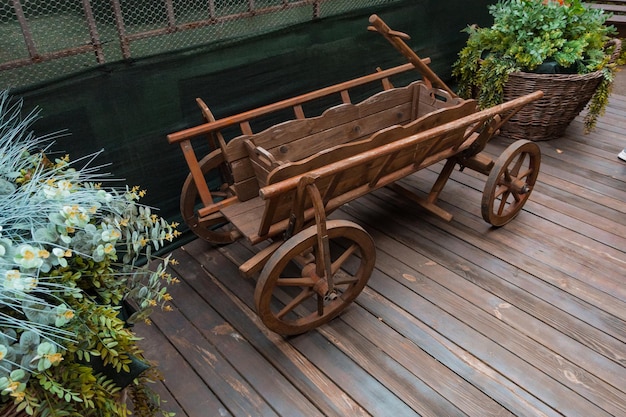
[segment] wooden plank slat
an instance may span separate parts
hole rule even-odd
[[[191,138],[200,136],[209,132],[222,130],[223,128],[241,123],[274,112],[301,104],[354,87],[380,80],[393,75],[398,74],[414,69],[414,64],[406,64],[384,70],[358,78],[288,99],[261,107],[233,116],[170,134],[168,138],[169,143],[174,143]],[[425,58],[421,60],[424,64],[430,63],[430,59]]]
[[[223,355],[238,372],[246,374],[246,380],[250,387],[243,384],[238,384],[238,395],[253,398],[256,391],[267,403],[272,404],[272,410],[281,415],[289,415],[306,417],[320,414],[316,406],[305,397],[269,362],[228,323],[217,312],[207,305],[205,300],[189,286],[190,282],[206,279],[206,272],[197,263],[193,269],[186,269],[186,276],[188,281],[172,289],[172,296],[181,301],[176,306],[179,311],[186,316],[205,340],[205,342],[215,346],[219,354]],[[180,263],[193,263],[189,254],[184,251],[179,251],[176,256]],[[256,412],[268,413],[268,411],[260,409]],[[192,270],[195,276],[191,275]]]
[[[597,403],[610,403],[609,411],[617,415],[626,412],[626,407],[620,406],[620,397],[624,394],[620,389],[626,380],[626,375],[614,366],[617,364],[603,355],[599,355],[591,348],[575,342],[570,338],[523,313],[510,303],[514,298],[510,296],[505,300],[480,290],[474,283],[469,284],[464,280],[459,280],[456,272],[438,264],[425,268],[421,266],[429,260],[397,244],[396,239],[413,248],[416,243],[416,237],[429,227],[421,225],[419,231],[407,226],[404,220],[393,225],[389,222],[385,222],[386,232],[396,238],[391,240],[381,233],[372,233],[378,243],[378,248],[383,249],[394,258],[386,262],[380,250],[376,261],[380,269],[393,268],[395,273],[385,272],[391,276],[402,276],[406,274],[418,277],[414,280],[419,283],[419,294],[424,297],[430,291],[439,291],[439,286],[428,286],[417,274],[425,274],[429,279],[484,311],[474,311],[468,306],[463,307],[464,315],[461,320],[472,325],[475,329],[496,327],[499,329],[480,332],[511,351],[522,350],[527,352],[517,355],[525,358],[536,367],[562,381],[563,385],[580,392]],[[575,364],[576,358],[586,357],[588,370],[580,368]],[[462,272],[469,272],[475,267],[467,261],[461,261]],[[385,205],[376,200],[373,205],[368,203],[368,212]],[[399,280],[410,289],[413,285],[411,280]],[[540,345],[534,345],[527,337],[542,341]],[[405,270],[403,265],[415,265],[416,270]],[[458,305],[462,300],[450,298],[449,302]],[[388,195],[384,200],[393,205],[393,199]],[[438,300],[444,300],[444,295],[436,295]],[[462,254],[470,259],[475,258],[470,254]],[[558,352],[558,357],[551,357],[552,352]],[[519,327],[522,322],[528,327]],[[617,409],[610,408],[617,403]],[[540,304],[536,304],[536,308],[542,308]],[[485,312],[490,317],[482,317]]]
[[[208,385],[195,371],[177,349],[176,342],[168,339],[166,335],[170,330],[159,321],[159,325],[154,324],[150,326],[137,325],[134,330],[136,334],[144,339],[140,343],[146,357],[154,361],[160,372],[165,375],[166,390],[153,388],[167,402],[162,405],[165,410],[176,413],[178,417],[202,415],[206,410],[215,410],[217,415],[232,416],[222,402],[217,398]],[[172,396],[176,399],[167,399]]]
[[[206,245],[200,241],[200,245],[194,244],[187,248],[206,268],[209,273],[216,275],[225,273],[234,278],[227,283],[218,283],[217,280],[191,281],[197,291],[218,311],[227,319],[229,323],[264,355],[287,378],[310,398],[325,415],[348,415],[358,417],[370,414],[337,386],[336,382],[318,369],[307,356],[303,355],[281,337],[264,329],[257,316],[251,311],[253,284],[237,276],[236,266],[219,253],[213,255],[206,251]],[[231,255],[237,256],[236,249],[244,249],[235,244],[228,248]],[[239,256],[239,262],[249,255],[247,251],[244,257]],[[214,296],[218,293],[223,295],[219,297]]]
[[[506,260],[519,269],[513,276],[504,269],[498,269],[499,263],[492,260],[487,262],[488,266],[494,269],[495,274],[522,286],[528,286],[534,283],[533,279],[542,281],[558,289],[558,293],[553,296],[552,303],[569,312],[572,316],[587,320],[599,320],[594,325],[626,341],[626,323],[622,321],[617,321],[609,315],[605,316],[596,310],[586,315],[583,311],[593,305],[601,305],[603,309],[615,316],[624,318],[624,307],[622,303],[589,285],[587,279],[580,280],[545,264],[538,262],[532,257],[523,252],[515,251],[510,248],[510,242],[518,240],[519,232],[514,231],[508,232],[508,228],[503,228],[494,235],[493,241],[470,235],[458,230],[454,234],[464,241],[468,241],[485,252]],[[457,216],[461,216],[464,223],[481,234],[490,228],[476,215],[468,216],[457,211]],[[454,212],[453,206],[467,210],[471,206],[462,202],[478,199],[466,198],[461,194],[461,199],[454,204],[443,205]],[[534,219],[526,220],[523,212],[515,221],[523,224],[518,227],[522,231],[536,223]],[[551,292],[544,288],[532,287],[528,292],[540,294],[545,297],[549,297]],[[530,239],[526,241],[527,247],[536,247],[538,243],[543,244],[543,239],[538,242]],[[555,260],[559,259],[561,246],[556,246],[552,253]],[[527,205],[535,206],[534,201],[542,196],[537,193],[532,195],[532,199]],[[563,299],[563,291],[575,297]],[[429,235],[425,239],[436,240],[440,237]],[[562,221],[563,217],[557,214],[554,218]],[[447,225],[440,225],[445,229],[449,229]],[[457,247],[454,243],[448,243],[452,247]],[[516,225],[510,227],[518,229]],[[455,227],[450,225],[451,230]],[[580,300],[586,301],[588,305]],[[475,258],[475,255],[468,258]]]

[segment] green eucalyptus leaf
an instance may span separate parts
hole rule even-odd
[[[36,350],[40,343],[40,335],[32,331],[24,331],[20,337],[19,345],[22,352],[36,351]]]
[[[43,242],[56,242],[59,236],[57,232],[49,227],[43,227],[38,229],[34,232],[33,236],[35,240]]]

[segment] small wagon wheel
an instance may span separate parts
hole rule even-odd
[[[199,237],[209,242],[216,244],[225,244],[234,242],[238,236],[237,231],[228,229],[229,222],[219,212],[200,218],[197,211],[197,207],[202,205],[197,188],[192,175],[190,173],[186,179],[182,188],[180,202],[180,209],[183,219],[193,233]],[[221,169],[225,161],[221,149],[216,149],[199,161],[199,163],[202,173],[206,176],[210,173],[209,178],[215,178],[216,184],[211,187],[211,197],[219,199],[227,198],[231,196],[228,190],[228,183],[224,180]]]
[[[312,226],[298,233],[284,243],[270,258],[262,271],[256,286],[255,301],[258,314],[266,326],[271,330],[284,335],[292,335],[302,333],[322,325],[335,317],[357,297],[365,286],[373,270],[375,262],[375,247],[371,236],[359,226],[351,222],[343,220],[329,220],[327,224],[327,234],[330,241],[344,241],[339,253],[331,253],[329,262],[333,289],[329,292],[327,276],[318,276],[316,261],[320,259],[324,250],[319,247],[316,227]]]
[[[507,223],[517,215],[531,194],[539,171],[541,157],[539,148],[535,143],[525,140],[518,140],[507,148],[496,161],[489,174],[483,193],[481,208],[484,220],[494,226],[501,226]]]

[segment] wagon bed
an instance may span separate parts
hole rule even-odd
[[[327,219],[327,215],[344,204],[381,187],[390,186],[432,213],[450,221],[451,215],[436,205],[436,200],[456,165],[488,175],[481,208],[485,220],[496,226],[504,225],[517,214],[530,194],[538,172],[540,156],[536,144],[526,141],[517,141],[495,161],[481,153],[487,142],[507,119],[524,105],[540,97],[540,91],[479,112],[475,100],[462,100],[450,90],[405,43],[406,35],[391,30],[375,15],[369,21],[408,58],[410,63],[226,118],[216,120],[202,100],[198,100],[208,123],[167,136],[171,143],[180,143],[191,172],[183,187],[180,207],[185,221],[198,236],[214,243],[228,243],[244,237],[252,244],[270,242],[239,269],[248,277],[259,273],[255,298],[258,314],[269,328],[283,334],[300,333],[321,325],[339,314],[363,289],[374,266],[375,252],[371,237],[359,226],[351,222]],[[422,198],[395,183],[399,179],[444,160],[445,164],[427,197]],[[293,109],[294,118],[253,133],[250,121],[287,108]],[[337,94],[342,102],[313,117],[304,116],[303,104]],[[351,103],[350,90],[376,81],[381,82],[382,90],[357,104]],[[388,77],[417,68],[424,79],[396,89]],[[190,140],[208,136],[212,151],[199,161]],[[241,134],[228,141],[223,138],[222,130],[237,125]],[[209,190],[217,177],[217,186]]]

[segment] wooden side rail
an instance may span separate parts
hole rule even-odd
[[[377,132],[366,139],[339,145],[326,149],[303,160],[281,165],[277,167],[268,175],[268,184],[276,183],[297,175],[301,172],[312,171],[318,167],[345,160],[353,155],[365,152],[394,142],[407,137],[459,119],[477,111],[477,103],[473,100],[467,100],[452,107],[441,109],[428,114],[404,126],[391,126]],[[410,155],[393,154],[393,160],[389,161],[388,168],[405,163],[421,163],[421,159],[414,148],[406,147],[401,150],[410,149]],[[445,148],[453,146],[452,142],[459,139],[452,135],[440,135],[436,144],[431,144],[428,148],[429,154],[435,154]],[[373,175],[373,164],[368,164],[368,174],[360,178],[367,178]],[[374,175],[368,182],[377,183]],[[407,157],[410,161],[403,160],[402,156]],[[462,136],[464,132],[458,132]]]
[[[261,199],[265,200],[263,216],[257,233],[245,234],[253,244],[282,233],[288,227],[289,216],[284,213],[288,203],[294,199],[289,195],[294,193],[304,177],[314,179],[324,197],[325,211],[330,212],[349,202],[374,190],[390,184],[428,166],[455,156],[469,148],[480,135],[477,130],[494,119],[506,119],[526,104],[542,97],[543,93],[539,91],[460,118],[429,129],[353,155],[317,168],[263,187],[259,192]],[[386,166],[397,157],[403,158],[408,154],[412,154],[414,159],[405,161],[389,171]],[[311,220],[315,214],[313,208],[309,207],[305,210],[299,223],[303,224]],[[451,137],[457,138],[457,142],[450,142],[448,147],[440,150],[437,144]],[[438,215],[438,210],[426,202],[423,206]],[[359,173],[366,176],[367,180],[364,184]]]
[[[227,127],[244,124],[259,117],[288,108],[295,108],[294,113],[298,113],[297,108],[305,103],[334,94],[343,92],[356,87],[373,82],[382,80],[384,85],[389,85],[384,82],[389,77],[414,69],[412,62],[351,80],[281,101],[217,120],[169,134],[167,137],[168,142],[172,144],[210,133],[219,131]],[[430,63],[430,58],[425,58],[420,61],[426,65]],[[242,132],[245,134],[251,134],[251,132]]]
[[[228,146],[229,161],[236,160],[243,156],[241,147],[233,146],[233,142],[241,140],[249,141],[257,147],[262,148],[270,154],[267,158],[277,163],[292,162],[303,159],[325,149],[341,143],[353,141],[371,136],[375,132],[387,127],[409,123],[422,116],[444,107],[448,107],[461,103],[462,99],[451,96],[442,90],[429,88],[422,81],[416,81],[405,87],[394,88],[377,93],[357,104],[347,103],[329,108],[319,116],[310,118],[292,120],[275,125],[251,136],[234,138]]]
[[[485,109],[457,120],[402,139],[386,145],[354,156],[345,160],[336,162],[309,172],[307,174],[319,177],[333,175],[344,169],[358,165],[367,163],[368,160],[382,155],[387,155],[405,147],[413,145],[421,140],[442,135],[461,126],[467,127],[494,117],[518,110],[525,105],[542,97],[544,92],[538,91],[495,106]],[[262,199],[266,200],[272,198],[285,192],[296,188],[302,174],[262,188],[259,194]]]
[[[258,185],[255,179],[245,173],[250,163],[237,161],[233,162],[233,157],[221,135],[221,131],[225,128],[238,125],[243,135],[253,135],[249,121],[268,114],[289,108],[293,108],[295,119],[301,119],[305,117],[301,104],[339,93],[343,103],[350,101],[348,90],[365,84],[381,81],[383,90],[393,89],[389,77],[415,69],[413,64],[405,64],[351,80],[288,99],[231,116],[216,120],[202,100],[198,102],[207,122],[198,126],[173,133],[167,136],[169,143],[178,143],[182,150],[199,195],[205,207],[200,210],[202,216],[215,212],[212,196],[203,173],[202,160],[195,154],[192,143],[192,139],[209,136],[209,143],[219,143],[224,161],[224,166],[220,166],[220,171],[225,172],[225,176],[239,200],[244,201],[255,197],[258,192]],[[423,59],[424,66],[429,63],[430,59]]]
[[[423,82],[414,82],[410,86],[381,91],[357,104],[345,103],[329,108],[319,116],[301,119],[295,119],[280,123],[253,135],[241,135],[229,141],[225,148],[225,156],[233,174],[233,188],[241,201],[257,197],[259,188],[267,184],[267,178],[270,172],[275,166],[301,160],[337,145],[360,140],[369,137],[376,132],[394,125],[403,125],[414,120],[419,101],[419,86],[424,86]]]
[[[231,140],[226,147],[227,159],[233,174],[233,187],[241,202],[257,197],[259,188],[268,184],[268,178],[273,169],[281,165],[295,163],[302,164],[305,159],[323,153],[328,153],[339,145],[358,142],[393,126],[397,127],[411,125],[418,119],[441,109],[461,104],[464,100],[451,96],[443,90],[427,87],[423,81],[416,81],[405,87],[400,87],[382,91],[357,104],[341,104],[326,110],[322,115],[310,118],[290,120],[273,126],[253,135],[242,135]],[[277,179],[277,173],[273,173],[272,177]]]

